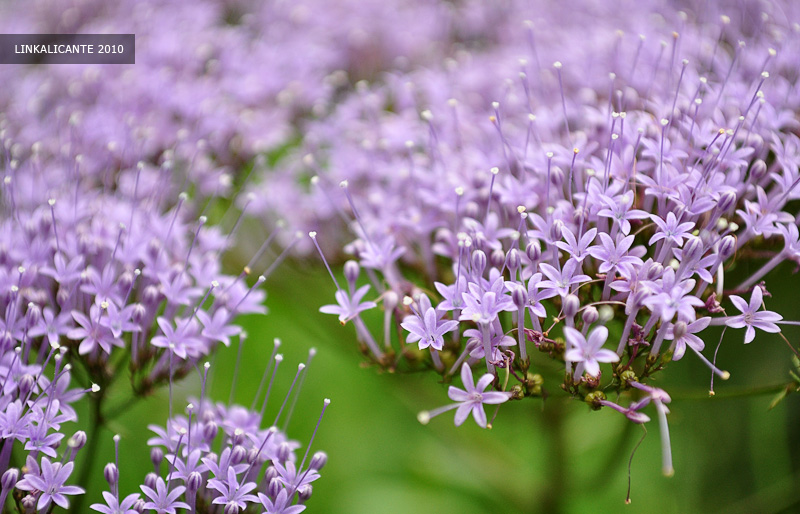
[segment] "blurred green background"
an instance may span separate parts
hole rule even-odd
[[[284,263],[267,281],[269,315],[242,317],[241,321],[250,335],[243,349],[240,373],[233,377],[237,347],[223,348],[214,362],[212,397],[227,402],[232,381],[236,380],[235,402],[249,406],[276,337],[281,338],[284,358],[267,418],[275,413],[299,363],[305,361],[309,347],[318,348],[289,428],[290,436],[306,445],[326,397],[332,400],[311,451],[326,450],[330,459],[315,487],[307,511],[327,514],[606,512],[654,513],[689,512],[749,513],[800,512],[800,395],[791,395],[772,410],[768,410],[773,394],[741,396],[740,392],[788,382],[792,355],[782,340],[760,331],[752,344],[743,346],[743,331],[728,330],[717,361],[733,375],[728,382],[716,382],[717,397],[707,398],[709,370],[690,353],[661,374],[658,384],[672,394],[670,427],[676,476],[662,476],[658,425],[653,407],[645,411],[653,420],[632,464],[632,505],[625,505],[628,459],[643,431],[609,408],[593,413],[584,403],[553,397],[542,407],[541,399],[504,404],[491,430],[481,430],[470,420],[459,428],[454,427],[452,413],[443,414],[424,427],[415,420],[419,411],[447,404],[446,387],[428,374],[389,375],[361,365],[352,325],[341,327],[335,316],[319,314],[318,307],[333,301],[334,287],[323,267],[299,261]],[[168,411],[166,392],[134,405],[112,425],[122,435],[121,454],[122,491],[134,492],[151,466],[144,442],[151,436],[143,421],[163,425]],[[774,298],[766,304],[789,319],[800,319],[794,294],[797,281],[786,264],[767,279]],[[199,378],[190,377],[175,390],[178,398],[199,394]],[[99,465],[89,496],[94,502],[105,486]],[[100,460],[112,460],[111,431],[105,433]],[[798,327],[786,327],[785,334],[797,347],[800,334]],[[185,407],[185,400],[176,400],[176,409]],[[716,345],[718,331],[706,344]]]

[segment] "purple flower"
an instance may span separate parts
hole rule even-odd
[[[697,352],[701,352],[704,348],[704,341],[694,334],[701,332],[708,327],[711,321],[711,317],[704,317],[687,324],[681,321],[677,323],[683,323],[684,327],[679,331],[684,333],[678,337],[675,337],[676,329],[676,324],[671,325],[667,330],[665,338],[669,340],[673,340],[674,350],[672,359],[676,361],[681,359],[685,352],[687,345]]]
[[[472,372],[468,364],[464,362],[461,369],[461,377],[465,390],[452,386],[448,390],[448,397],[456,403],[455,426],[461,426],[471,412],[476,424],[485,429],[487,425],[487,420],[483,404],[498,404],[506,402],[510,397],[510,393],[490,391],[486,393],[485,389],[494,381],[494,375],[486,373],[474,384]]]
[[[616,244],[610,236],[604,233],[599,234],[601,245],[588,249],[588,253],[594,258],[600,261],[600,265],[598,269],[599,273],[608,273],[614,270],[621,265],[636,265],[641,263],[641,259],[626,254],[635,240],[633,235],[621,237],[617,236]]]
[[[587,231],[581,236],[580,241],[578,241],[572,231],[565,227],[562,227],[562,235],[566,242],[558,241],[555,243],[557,247],[567,252],[571,258],[579,262],[583,261],[587,254],[587,250],[597,235],[597,228],[592,228]]]
[[[354,292],[351,297],[346,291],[340,289],[334,294],[338,305],[328,305],[322,306],[319,310],[324,313],[331,314],[338,314],[340,323],[344,324],[349,320],[359,315],[360,312],[374,308],[378,305],[372,301],[361,302],[370,287],[369,285],[364,285]]]
[[[458,322],[454,320],[443,320],[444,313],[433,308],[427,295],[420,294],[418,301],[419,309],[419,313],[405,317],[401,325],[404,329],[408,331],[407,342],[411,343],[419,341],[419,348],[424,349],[430,346],[437,350],[442,350],[444,341],[443,335],[454,330],[458,327]]]
[[[745,344],[751,343],[755,336],[755,327],[769,333],[778,333],[781,329],[774,323],[783,319],[782,315],[769,311],[760,311],[762,304],[763,293],[760,287],[756,286],[753,290],[749,304],[739,296],[733,295],[729,296],[736,308],[742,312],[742,314],[728,318],[724,323],[731,328],[746,328],[745,339]]]
[[[139,500],[139,493],[133,493],[127,496],[120,502],[116,496],[107,491],[102,492],[106,504],[95,503],[90,506],[90,508],[103,514],[136,514],[139,512],[133,508],[134,504]]]
[[[634,200],[633,194],[629,192],[619,197],[613,198],[603,195],[600,197],[607,207],[598,211],[598,216],[610,218],[618,225],[622,233],[627,236],[630,232],[631,226],[629,219],[645,219],[650,216],[644,211],[635,209],[631,209]]]
[[[567,350],[564,357],[569,367],[569,363],[578,363],[573,376],[574,380],[578,380],[584,370],[593,377],[599,376],[600,370],[599,362],[610,363],[619,361],[619,356],[613,351],[601,348],[608,338],[608,328],[599,325],[592,330],[587,338],[579,331],[570,327],[564,327],[564,332],[567,344]]]
[[[679,223],[677,218],[672,211],[669,211],[665,221],[661,216],[655,215],[650,216],[653,222],[657,225],[659,230],[652,236],[648,242],[649,246],[658,241],[664,239],[672,242],[678,246],[682,245],[685,238],[690,235],[690,231],[694,228],[695,224],[692,222],[687,222]]]
[[[510,311],[515,309],[511,298],[504,294],[502,291],[503,286],[502,279],[495,282],[500,285],[499,292],[496,287],[494,290],[482,291],[480,287],[474,283],[468,283],[469,292],[462,293],[462,298],[465,305],[461,312],[459,320],[469,320],[481,324],[487,324],[496,319],[499,312],[506,311]]]
[[[145,485],[139,486],[150,501],[145,503],[144,508],[155,510],[156,514],[176,514],[178,508],[187,509],[191,508],[187,504],[178,500],[185,490],[185,486],[176,486],[170,491],[161,477],[156,477],[156,491]]]
[[[217,491],[221,494],[211,502],[214,504],[221,504],[227,507],[231,506],[235,506],[244,511],[247,505],[246,502],[254,502],[258,500],[256,496],[248,493],[257,487],[255,482],[248,482],[239,484],[236,473],[233,467],[229,467],[227,471],[227,480],[222,480],[215,478],[208,481],[208,487]]]
[[[70,462],[64,465],[60,463],[51,463],[47,457],[42,457],[41,467],[33,472],[26,473],[24,479],[17,483],[16,488],[27,491],[41,491],[37,504],[37,510],[41,511],[46,509],[51,502],[65,509],[69,507],[69,503],[65,495],[85,494],[84,489],[76,486],[67,486],[63,483],[68,479],[74,467],[74,463]]]
[[[550,279],[539,282],[539,286],[542,290],[549,291],[553,291],[560,296],[565,297],[570,294],[571,286],[584,282],[591,281],[590,277],[584,274],[574,274],[579,270],[577,261],[570,259],[564,265],[560,271],[548,264],[544,263],[540,264],[540,270]]]
[[[265,510],[264,514],[298,514],[307,508],[305,505],[291,505],[291,499],[286,489],[281,489],[274,501],[264,494],[262,493],[258,493],[258,498]]]

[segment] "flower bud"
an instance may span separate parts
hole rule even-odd
[[[564,222],[556,218],[550,227],[549,234],[550,240],[554,241],[558,241],[562,239],[562,231],[564,227]]]
[[[387,311],[394,311],[399,303],[399,295],[392,290],[389,290],[384,293],[383,298],[384,309]]]
[[[506,255],[505,265],[512,271],[518,270],[521,266],[521,257],[518,250],[516,248],[512,248]]]
[[[726,260],[734,254],[736,247],[736,241],[734,237],[730,234],[723,237],[720,242],[719,249],[719,254],[722,260]]]
[[[161,298],[161,294],[156,286],[151,284],[145,287],[142,294],[142,298],[145,304],[151,306],[155,305],[159,302]]]
[[[735,190],[726,190],[720,194],[717,206],[720,211],[724,213],[730,211],[736,204],[737,199]]]
[[[324,467],[327,462],[327,453],[320,451],[314,454],[309,465],[309,468],[315,470],[319,471]]]
[[[187,491],[190,495],[194,495],[199,489],[202,485],[203,481],[202,475],[196,471],[194,471],[189,474],[186,484]]]
[[[487,262],[487,258],[485,253],[481,250],[477,250],[473,252],[471,257],[472,269],[473,273],[477,276],[481,276],[486,268]]]
[[[3,491],[7,491],[13,488],[16,484],[18,480],[19,474],[19,470],[15,468],[10,468],[5,471],[0,479],[0,483]]]
[[[56,301],[59,306],[63,308],[69,302],[71,295],[70,291],[66,288],[60,287],[56,294]]]
[[[247,455],[247,451],[242,445],[238,445],[233,448],[231,455],[231,461],[233,465],[237,465],[243,462]]]
[[[25,512],[34,512],[36,507],[37,499],[33,495],[29,494],[22,498],[21,503],[23,507]]]
[[[309,500],[312,494],[313,489],[311,484],[305,484],[297,489],[298,497],[298,503],[301,504]]]
[[[281,481],[277,478],[272,478],[269,482],[267,489],[267,495],[271,498],[277,498],[278,495],[283,487]]]
[[[650,280],[654,280],[660,277],[663,273],[664,269],[662,264],[657,262],[653,262],[651,266],[648,270],[647,277]]]
[[[42,317],[42,313],[40,307],[33,302],[29,302],[25,317],[26,327],[28,329],[34,328],[38,324]]]
[[[134,303],[132,311],[132,322],[138,325],[142,325],[144,322],[147,314],[147,310],[145,306],[140,303]]]
[[[495,268],[500,269],[504,266],[505,262],[505,254],[502,249],[496,249],[491,252],[490,259],[491,266]]]
[[[589,325],[593,324],[597,322],[599,318],[599,314],[597,309],[593,306],[589,306],[583,310],[582,317],[583,322],[585,325]]]
[[[203,426],[203,436],[205,441],[209,442],[213,441],[216,437],[218,433],[218,427],[216,423],[212,421],[207,421]]]
[[[561,187],[564,181],[565,176],[564,172],[561,168],[556,166],[557,167],[552,167],[551,172],[550,180],[552,185],[556,187]]]
[[[159,447],[155,447],[151,449],[150,455],[151,461],[155,469],[158,470],[164,457],[163,450]]]
[[[75,432],[68,442],[69,447],[73,448],[76,452],[77,451],[81,450],[85,445],[87,441],[87,436],[84,431],[80,430],[80,431]]]
[[[278,446],[276,454],[278,461],[283,463],[287,461],[290,457],[292,453],[292,447],[288,443],[284,442]]]
[[[239,505],[233,502],[228,502],[225,506],[223,510],[223,514],[238,514],[239,512]]]
[[[113,463],[108,463],[104,469],[104,478],[109,484],[112,488],[118,483],[119,477],[119,472],[116,465]]]
[[[137,499],[133,506],[133,508],[137,513],[142,514],[144,513],[145,509],[146,502],[145,501],[141,499]]]
[[[514,304],[518,309],[522,309],[526,305],[528,300],[528,296],[526,291],[523,286],[518,285],[513,288],[511,296]]]
[[[766,175],[767,171],[767,167],[766,163],[762,160],[758,158],[753,164],[750,169],[750,174],[751,178],[755,181],[759,181]]]
[[[682,260],[683,262],[692,261],[696,261],[701,258],[704,250],[702,241],[697,237],[693,236],[689,236],[683,247]]]
[[[158,478],[156,474],[157,473],[150,472],[145,476],[144,485],[154,490],[156,490],[157,478]]]
[[[531,241],[527,246],[525,251],[528,258],[533,262],[537,262],[541,257],[541,249],[538,241]]]
[[[344,274],[347,281],[351,284],[355,284],[359,276],[360,272],[360,267],[358,263],[354,260],[348,260],[344,266]]]
[[[35,384],[35,378],[29,374],[24,374],[20,379],[18,385],[19,392],[22,397],[27,396],[28,394],[33,388]]]
[[[568,318],[574,318],[580,308],[580,301],[576,295],[570,294],[565,298],[563,305],[563,311],[564,315]]]

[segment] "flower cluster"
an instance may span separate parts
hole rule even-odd
[[[710,368],[712,376],[730,377],[703,354],[712,324],[745,330],[744,343],[752,342],[758,331],[779,332],[783,317],[767,309],[769,294],[761,278],[784,260],[800,261],[796,208],[791,203],[800,197],[800,151],[796,115],[800,107],[795,52],[800,40],[797,6],[790,2],[744,2],[734,5],[688,2],[679,10],[645,2],[625,6],[625,20],[603,17],[589,1],[565,14],[560,7],[519,8],[517,20],[528,14],[531,21],[510,28],[508,41],[455,54],[441,66],[400,72],[358,89],[328,116],[310,127],[306,143],[285,172],[310,174],[314,211],[295,220],[334,242],[345,239],[334,228],[341,214],[354,237],[344,248],[356,258],[344,267],[350,290],[337,287],[337,305],[322,308],[354,322],[366,356],[387,369],[435,369],[446,381],[460,369],[466,392],[449,392],[459,425],[471,408],[479,425],[487,426],[481,404],[544,396],[560,388],[597,409],[610,405],[638,424],[650,419],[639,410],[652,402],[666,434],[667,393],[648,384],[670,361],[682,359],[687,347]],[[360,316],[378,305],[357,282],[359,266],[365,268],[385,313],[382,345]],[[762,268],[732,288],[725,278],[739,260],[771,256]],[[547,358],[563,363],[564,375],[545,378]],[[633,398],[627,409],[605,399],[610,391]],[[467,367],[485,367],[488,373],[475,387]],[[399,341],[390,337],[397,325],[408,331]],[[492,383],[503,398],[482,392]],[[664,470],[672,472],[667,443]]]
[[[306,365],[300,364],[293,382],[271,426],[266,429],[261,429],[271,389],[267,390],[260,409],[254,408],[261,393],[260,387],[250,408],[213,402],[202,396],[188,405],[185,416],[180,415],[170,418],[165,426],[150,425],[149,429],[157,435],[148,441],[154,470],[146,476],[140,492],[121,497],[119,485],[119,437],[114,437],[117,448],[117,462],[106,465],[105,476],[111,490],[103,493],[105,503],[91,505],[92,510],[105,514],[155,512],[175,513],[177,509],[187,509],[193,512],[222,512],[232,514],[247,511],[251,505],[268,514],[296,514],[305,510],[305,503],[312,494],[312,483],[320,477],[319,471],[328,460],[324,452],[315,452],[306,466],[310,448],[323,414],[331,400],[325,399],[320,418],[299,465],[295,453],[301,444],[288,439],[285,429],[291,415],[291,407],[287,410],[287,404],[292,398],[292,407],[300,391],[293,386],[306,374]],[[283,356],[273,351],[267,370],[273,365],[270,385]],[[203,375],[203,393],[209,368],[206,363]],[[284,428],[278,429],[279,420]]]

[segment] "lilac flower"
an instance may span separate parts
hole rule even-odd
[[[597,235],[597,228],[592,228],[587,231],[581,237],[579,242],[569,228],[564,227],[562,230],[562,235],[566,242],[559,241],[555,243],[558,247],[568,253],[572,259],[574,259],[579,262],[583,261],[587,254],[587,250]]]
[[[102,494],[105,500],[105,504],[96,503],[91,505],[90,508],[103,514],[137,514],[137,511],[133,508],[135,503],[139,500],[139,493],[133,493],[128,495],[120,502],[116,496],[107,491],[103,491]]]
[[[596,246],[589,249],[588,252],[592,257],[600,261],[600,265],[598,269],[599,273],[608,273],[615,269],[621,265],[633,265],[641,263],[641,259],[627,254],[634,241],[634,236],[617,237],[616,245],[612,238],[604,233],[600,233],[601,246]]]
[[[469,292],[462,293],[462,298],[465,305],[461,312],[459,320],[469,320],[481,324],[487,324],[493,321],[500,312],[514,310],[513,301],[502,291],[503,287],[502,279],[497,281],[493,290],[483,291],[474,283],[468,283]]]
[[[571,286],[592,280],[589,276],[580,273],[576,275],[576,271],[580,271],[578,262],[571,259],[566,262],[560,271],[548,264],[542,263],[540,266],[541,271],[550,279],[539,282],[539,287],[543,290],[548,291],[552,291],[565,298],[570,292]]]
[[[451,386],[448,390],[448,397],[458,404],[455,416],[455,426],[461,426],[471,412],[476,423],[484,429],[487,425],[487,420],[483,404],[498,404],[506,402],[510,398],[510,394],[503,392],[485,391],[495,378],[492,374],[485,374],[474,384],[472,372],[468,364],[464,363],[461,369],[461,377],[464,390]]]
[[[631,208],[634,200],[633,195],[629,192],[617,198],[611,198],[604,195],[601,197],[607,207],[598,211],[597,215],[603,217],[611,218],[619,227],[622,233],[627,236],[630,232],[631,228],[630,220],[635,219],[645,219],[649,217],[645,211]]]
[[[774,323],[783,319],[782,315],[769,311],[761,311],[763,294],[761,288],[757,286],[753,290],[749,304],[739,296],[731,295],[730,298],[734,305],[742,314],[728,318],[724,323],[731,328],[746,328],[745,339],[745,344],[751,343],[755,336],[755,328],[771,333],[778,333],[781,329]]]
[[[219,308],[214,312],[213,317],[204,311],[200,310],[197,312],[197,316],[204,328],[200,335],[222,343],[226,346],[230,346],[230,338],[241,333],[241,327],[229,324],[231,317],[225,308]]]
[[[256,483],[250,482],[239,483],[236,473],[233,467],[227,469],[227,480],[222,480],[215,478],[208,481],[208,487],[218,491],[221,494],[211,502],[214,504],[219,504],[223,505],[227,508],[235,506],[242,510],[246,509],[248,502],[253,502],[257,501],[257,496],[248,493],[256,488]]]
[[[263,514],[298,514],[306,509],[306,505],[291,505],[291,498],[286,489],[281,489],[277,496],[274,500],[270,498],[262,493],[258,493],[259,500],[265,510]]]
[[[144,508],[153,510],[158,514],[176,514],[177,509],[188,509],[191,507],[184,502],[178,500],[185,490],[185,486],[174,486],[169,491],[162,477],[156,477],[156,490],[144,485],[140,486],[142,492],[146,495],[149,500],[145,503]]]
[[[695,225],[693,222],[685,222],[679,223],[678,219],[671,210],[664,219],[657,215],[652,215],[651,219],[658,227],[658,231],[652,236],[648,242],[649,245],[653,245],[656,242],[663,239],[670,241],[678,246],[682,245],[684,240]]]
[[[444,313],[433,308],[427,295],[421,294],[418,299],[419,309],[419,313],[405,317],[401,325],[404,329],[408,331],[407,342],[411,343],[419,341],[419,348],[424,349],[430,346],[437,350],[441,350],[444,342],[443,335],[456,329],[459,323],[454,320],[443,320]]]
[[[98,348],[103,350],[106,354],[110,354],[113,346],[119,347],[123,347],[124,343],[119,337],[115,337],[110,329],[100,323],[101,313],[99,304],[91,305],[88,316],[77,310],[72,312],[72,317],[79,326],[70,330],[66,333],[70,339],[81,340],[78,351],[82,355],[97,351]]]
[[[599,363],[610,363],[619,361],[619,356],[611,350],[601,348],[608,338],[608,328],[599,325],[592,330],[587,338],[578,330],[568,327],[563,327],[568,347],[564,357],[567,363],[578,363],[572,379],[577,380],[585,370],[591,377],[599,377],[600,369]]]
[[[673,340],[674,350],[672,359],[676,361],[681,359],[685,352],[687,345],[697,352],[701,352],[705,346],[703,340],[694,334],[701,332],[707,328],[712,320],[708,317],[704,317],[690,323],[679,322],[685,324],[683,335],[676,337],[675,325],[671,325],[667,330],[665,338],[669,340]]]
[[[320,308],[320,312],[328,314],[339,314],[339,322],[343,324],[357,316],[363,311],[375,308],[377,304],[371,301],[362,302],[363,298],[369,290],[370,285],[364,285],[356,290],[352,295],[348,295],[344,290],[337,291],[335,297],[338,305],[326,305]]]
[[[39,511],[47,509],[51,502],[65,509],[69,507],[69,503],[65,495],[85,494],[84,489],[76,486],[67,486],[63,483],[68,479],[75,465],[71,462],[64,465],[60,463],[51,463],[47,457],[42,457],[41,468],[33,472],[26,473],[23,479],[16,484],[16,488],[25,491],[41,491],[36,507]]]

